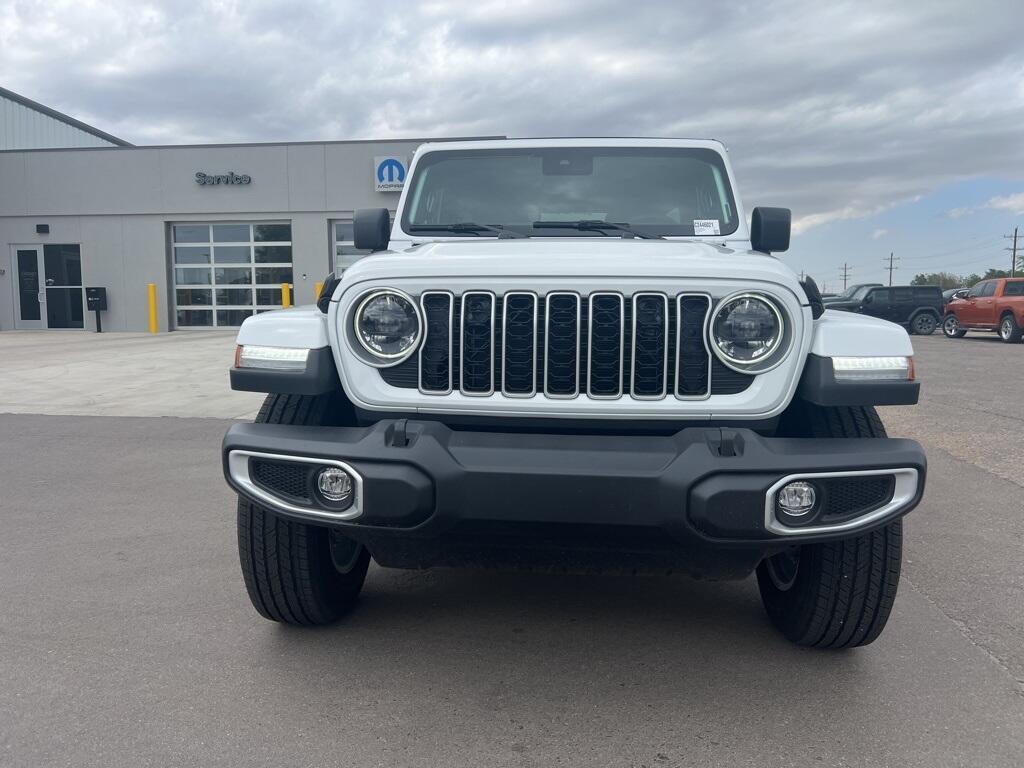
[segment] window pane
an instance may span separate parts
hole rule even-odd
[[[80,249],[78,245],[44,245],[44,266],[46,286],[82,286]],[[76,326],[60,326],[64,327],[78,327]]]
[[[83,328],[83,292],[81,287],[46,287],[46,303],[47,323],[49,328]]]
[[[212,310],[183,310],[179,309],[177,312],[177,323],[178,327],[198,326],[212,326]]]
[[[211,290],[205,289],[176,289],[176,303],[179,305],[197,305],[208,306],[212,304],[212,294]]]
[[[256,303],[259,305],[266,305],[281,306],[282,303],[281,288],[258,288],[256,291]]]
[[[251,259],[251,250],[249,246],[216,246],[214,249],[214,261],[219,264],[228,263],[249,264]]]
[[[982,293],[983,297],[993,296],[997,287],[997,282],[993,281],[986,284]]]
[[[179,285],[209,285],[211,282],[209,268],[179,268],[175,270],[176,282]]]
[[[255,269],[256,275],[256,283],[261,284],[269,284],[292,283],[292,269],[289,267],[258,267]]]
[[[189,247],[175,247],[174,252],[175,264],[206,264],[210,263],[210,250],[209,246],[191,246]]]
[[[252,302],[252,290],[248,288],[243,289],[218,289],[216,292],[217,305],[234,305],[251,306]]]
[[[350,247],[338,246],[335,262],[334,270],[336,274],[351,266],[364,256],[365,252]]]
[[[182,243],[209,242],[209,227],[206,225],[173,225],[173,242]]]
[[[217,285],[230,284],[247,284],[251,283],[251,270],[248,268],[215,268],[215,282]]]
[[[335,223],[335,238],[336,242],[353,241],[354,237],[353,222],[342,222],[340,221]]]
[[[217,310],[217,322],[218,326],[236,326],[241,325],[246,318],[252,315],[252,310]]]
[[[291,229],[290,224],[258,224],[254,226],[254,241],[273,242],[290,242],[291,238]]]
[[[255,246],[255,261],[258,263],[291,263],[292,259],[292,251],[291,246]]]
[[[213,238],[214,242],[250,242],[250,230],[248,224],[217,224],[213,226]]]

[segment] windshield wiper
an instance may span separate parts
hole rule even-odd
[[[660,236],[640,232],[631,228],[628,223],[618,223],[599,220],[578,220],[576,221],[536,221],[531,225],[536,229],[549,229],[562,228],[575,229],[581,231],[597,231],[606,234],[606,230],[612,230],[624,232],[641,239],[665,239]]]
[[[407,226],[410,232],[444,231],[456,233],[470,233],[479,236],[484,232],[493,232],[498,234],[499,239],[521,238],[530,237],[524,233],[508,229],[501,225],[489,225],[470,222],[461,222],[449,224],[416,224]]]

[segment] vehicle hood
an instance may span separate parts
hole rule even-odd
[[[616,238],[571,238],[450,241],[423,244],[398,252],[384,252],[363,258],[344,273],[344,283],[349,284],[392,277],[434,278],[477,276],[491,278],[533,276],[542,279],[547,277],[614,278],[687,278],[702,279],[725,278],[769,282],[784,285],[798,295],[803,295],[795,274],[775,257],[747,250],[740,250],[710,243],[686,241],[627,239]]]

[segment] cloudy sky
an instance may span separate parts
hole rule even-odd
[[[439,2],[269,2],[0,0],[0,84],[138,144],[481,135],[579,135],[714,136],[728,143],[746,203],[792,207],[799,233],[786,260],[834,288],[844,261],[856,281],[882,278],[882,259],[895,250],[904,280],[925,269],[977,270],[1010,262],[1001,236],[1024,222],[1024,3],[1019,0],[907,0],[711,2],[574,0]]]

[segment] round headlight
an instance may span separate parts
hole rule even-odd
[[[354,317],[354,331],[356,337],[365,350],[375,357],[390,361],[405,357],[415,349],[421,335],[421,325],[417,308],[411,299],[402,293],[389,289],[371,293],[360,302]]]
[[[785,330],[782,315],[773,302],[755,294],[744,294],[726,299],[716,310],[710,329],[711,340],[723,362],[748,369],[764,363],[777,351],[783,342]]]

